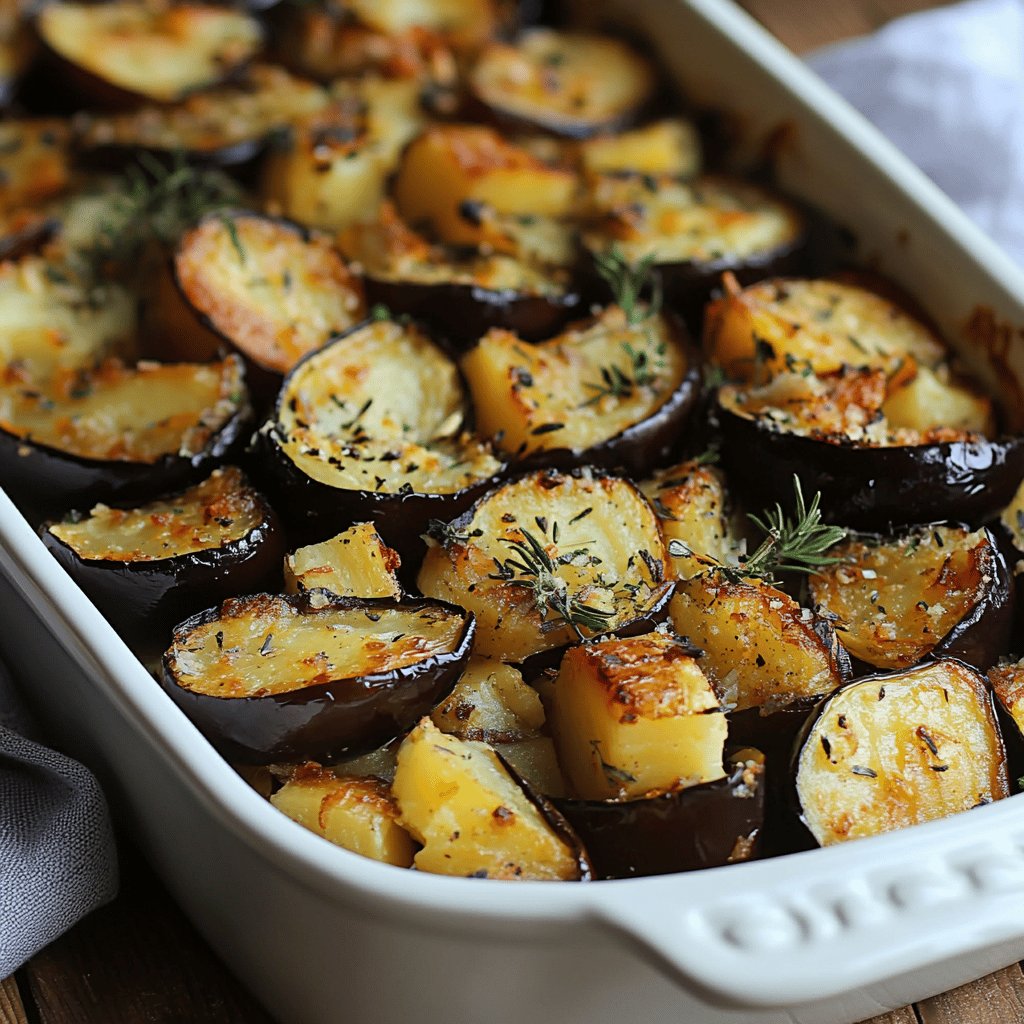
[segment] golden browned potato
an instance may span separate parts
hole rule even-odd
[[[398,809],[387,783],[377,778],[339,778],[329,771],[313,764],[298,770],[284,786],[270,797],[271,803],[290,818],[336,845],[376,860],[401,867],[412,867],[416,845],[410,835],[398,822]]]
[[[686,644],[668,633],[654,632],[637,638],[609,640],[571,648],[563,659],[552,693],[550,713],[560,762],[577,796],[589,800],[638,798],[656,790],[671,790],[723,778],[723,751],[728,729],[721,701]]]
[[[396,573],[401,563],[397,552],[385,545],[372,523],[360,523],[323,542],[298,549],[287,556],[284,567],[286,593],[295,594],[316,589],[324,589],[335,595],[372,598],[400,597],[401,589]]]
[[[440,874],[526,880],[574,880],[582,877],[579,855],[555,828],[504,767],[493,750],[483,743],[462,740],[439,731],[429,719],[423,719],[401,745],[393,788],[401,813],[400,821],[424,847],[414,856],[416,869]]]

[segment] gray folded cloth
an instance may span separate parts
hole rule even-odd
[[[80,764],[28,738],[35,732],[0,662],[0,979],[6,978],[40,950],[97,907],[111,900],[117,893],[117,856],[107,805],[95,777]]]
[[[947,193],[967,214],[1019,262],[1024,263],[1024,0],[971,0],[901,17],[872,35],[829,46],[807,57],[810,66],[867,117]]]

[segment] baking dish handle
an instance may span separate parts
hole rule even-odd
[[[833,997],[968,955],[1004,955],[1003,964],[1024,956],[1024,836],[1019,833],[1023,797],[1016,797],[957,817],[959,845],[944,835],[941,845],[931,840],[932,826],[805,854],[703,872],[596,886],[604,890],[595,902],[599,917],[683,987],[721,1005],[745,1008],[792,1007]]]

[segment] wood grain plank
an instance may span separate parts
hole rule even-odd
[[[269,1017],[237,982],[182,914],[161,884],[135,852],[123,850],[120,894],[115,902],[95,912],[31,961],[27,968],[30,990],[42,1024],[271,1024]]]
[[[0,981],[0,1024],[28,1024],[17,981],[13,976]]]
[[[919,1019],[912,1007],[907,1006],[873,1018],[869,1020],[862,1022],[862,1024],[920,1024]],[[970,1020],[966,1020],[961,1024],[972,1024]]]
[[[942,5],[934,0],[844,0],[840,2],[824,2],[817,0],[739,0],[740,4],[792,49],[799,53],[833,42],[872,31],[896,17],[924,9]]]
[[[1021,1024],[1024,1020],[1024,976],[1019,965],[1015,964],[968,985],[918,1003],[918,1009],[922,1024]]]

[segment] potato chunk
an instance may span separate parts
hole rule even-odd
[[[450,695],[433,711],[432,718],[435,725],[444,732],[463,739],[497,743],[509,743],[534,737],[544,722],[544,712],[538,693],[524,682],[521,673],[512,666],[484,658],[472,658]]]
[[[723,778],[723,749],[728,728],[718,695],[685,645],[672,635],[656,632],[638,638],[614,639],[571,649],[564,657],[552,694],[551,719],[561,763],[573,788],[582,799],[639,798],[655,790],[668,790]]]
[[[736,284],[708,308],[703,339],[707,357],[735,379],[755,382],[785,370],[807,368],[816,374],[835,372],[844,366],[877,368],[892,372],[900,361],[909,358],[925,367],[939,364],[946,353],[942,341],[925,325],[882,296],[868,290],[830,280],[773,279],[740,290]]]
[[[398,824],[398,809],[387,784],[378,778],[337,778],[334,774],[311,764],[300,771],[269,799],[272,804],[293,820],[336,845],[370,858],[401,867],[412,867],[415,847],[412,837]]]
[[[508,772],[492,749],[481,743],[461,740],[440,732],[427,717],[410,734],[400,748],[393,790],[401,811],[401,823],[424,845],[414,858],[418,870],[441,874],[508,879],[573,880],[581,877],[580,858]]]
[[[672,575],[682,579],[688,579],[706,570],[709,562],[733,565],[744,546],[737,527],[729,513],[724,474],[712,466],[703,465],[697,460],[690,460],[661,471],[639,486],[658,514],[666,542],[676,541],[685,551],[678,547],[670,562]]]
[[[762,706],[781,706],[797,698],[829,693],[843,682],[834,648],[817,633],[814,616],[779,589],[753,578],[735,582],[713,571],[679,582],[670,607],[675,630],[704,651],[701,668],[716,682],[726,703],[736,710]]]
[[[400,562],[398,554],[383,542],[372,523],[360,523],[321,543],[300,548],[287,556],[284,568],[286,593],[296,594],[315,589],[325,589],[338,596],[347,597],[379,598],[400,596],[401,588],[396,575]]]
[[[480,211],[484,209],[503,214],[555,217],[571,214],[576,198],[577,177],[571,172],[548,166],[526,151],[504,140],[496,131],[482,126],[445,125],[428,128],[405,150],[394,186],[394,198],[403,217],[414,226],[426,221],[444,242],[469,245],[497,241],[490,236]]]

